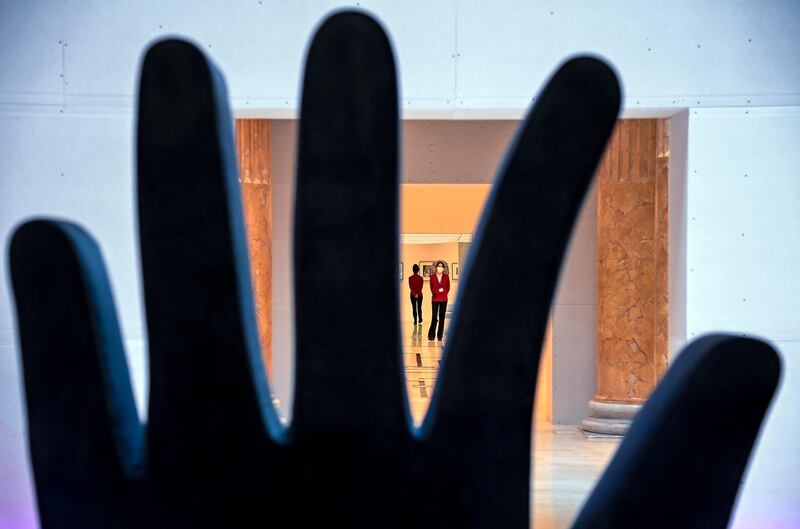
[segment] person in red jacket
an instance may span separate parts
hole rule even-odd
[[[449,276],[444,273],[444,262],[438,261],[436,264],[436,273],[430,276],[430,287],[432,294],[432,308],[431,325],[428,332],[428,340],[433,341],[435,332],[439,342],[443,340],[445,315],[447,303],[447,296],[450,289],[450,283]]]
[[[415,325],[423,323],[422,310],[423,293],[422,291],[424,282],[423,278],[419,275],[419,264],[414,264],[412,268],[414,274],[408,277],[408,283],[410,290],[410,299],[412,306],[413,317]]]

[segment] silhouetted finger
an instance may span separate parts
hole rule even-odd
[[[302,437],[313,432],[354,432],[367,429],[392,432],[406,425],[399,341],[397,290],[398,245],[398,119],[396,77],[391,45],[378,23],[362,13],[345,12],[331,16],[319,28],[308,51],[303,89],[299,142],[294,251],[297,346],[296,391],[293,419],[294,434]]]
[[[24,224],[15,231],[10,247],[11,274],[16,304],[28,416],[28,435],[42,527],[111,527],[120,514],[139,516],[131,511],[143,456],[143,428],[137,414],[111,292],[100,253],[92,238],[75,224],[57,221],[35,220]],[[66,512],[73,513],[70,517],[59,516]]]
[[[498,508],[512,516],[526,516],[532,408],[538,364],[543,336],[560,266],[578,211],[614,125],[621,99],[616,77],[609,67],[595,58],[578,58],[568,61],[553,75],[517,134],[492,189],[468,259],[463,268],[459,296],[431,408],[421,433],[451,455],[460,469],[469,475],[467,481],[488,489],[474,492],[489,499],[478,509],[489,517],[497,515]],[[491,520],[492,525],[515,527],[525,519]]]
[[[231,118],[222,77],[197,48],[180,40],[167,40],[154,44],[147,52],[142,65],[138,111],[137,190],[142,263],[150,355],[150,405],[148,434],[151,463],[160,483],[167,489],[174,483],[190,483],[201,491],[220,493],[219,481],[246,468],[258,469],[259,455],[268,439],[267,428],[276,436],[282,435],[269,396],[262,363],[254,311]],[[219,488],[205,486],[214,481]]]
[[[726,335],[708,335],[692,342],[679,355],[635,419],[623,442],[575,522],[574,529],[692,528],[701,529],[723,529],[727,527],[749,457],[780,377],[780,361],[775,351],[763,341]]]

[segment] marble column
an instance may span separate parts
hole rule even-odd
[[[258,119],[236,119],[236,135],[243,208],[249,249],[255,309],[264,364],[268,374],[271,370],[272,270],[272,208],[270,130],[270,120]]]
[[[598,256],[597,393],[589,404],[590,416],[582,422],[582,428],[589,435],[624,435],[634,417],[667,368],[668,283],[667,272],[668,215],[667,204],[668,164],[668,141],[666,120],[620,120],[598,170],[598,216],[597,239]]]

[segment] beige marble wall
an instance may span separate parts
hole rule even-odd
[[[272,185],[270,139],[270,121],[261,119],[240,119],[235,122],[243,208],[249,248],[255,309],[264,362],[267,372],[271,372],[272,349],[271,345],[272,301]]]
[[[598,171],[598,361],[597,365],[598,391],[595,400],[639,404],[645,400],[667,367],[668,292],[667,287],[667,245],[668,241],[666,124],[661,120],[620,120]]]

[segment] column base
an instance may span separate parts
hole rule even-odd
[[[642,405],[622,403],[598,401],[593,399],[589,403],[591,415],[582,421],[581,428],[588,437],[610,437],[619,438],[626,434],[635,415],[641,409]]]

